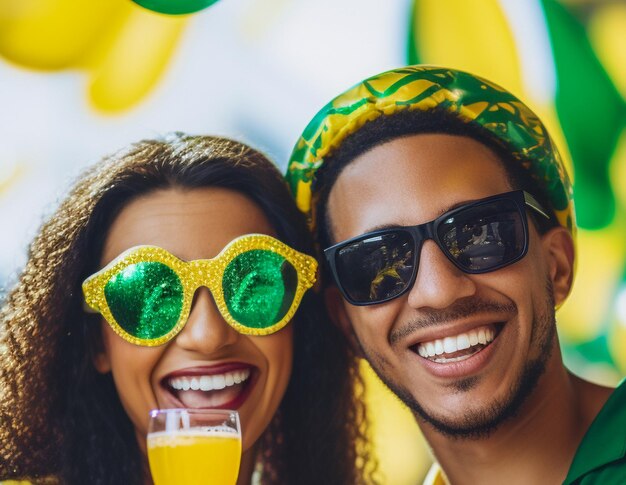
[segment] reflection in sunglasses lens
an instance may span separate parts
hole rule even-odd
[[[524,244],[523,224],[519,212],[511,201],[500,201],[487,204],[461,211],[441,224],[438,229],[440,239],[449,255],[460,265],[468,271],[483,271],[503,265],[517,258],[523,250]]]
[[[410,280],[413,270],[414,243],[410,233],[402,231],[395,231],[355,242],[339,250],[336,255],[336,261],[337,271],[344,290],[353,300],[358,302],[381,301],[395,296],[404,290]]]

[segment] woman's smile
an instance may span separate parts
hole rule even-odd
[[[163,396],[162,408],[171,407],[171,404],[177,404],[181,407],[190,408],[210,408],[237,409],[244,404],[256,382],[257,369],[253,366],[239,362],[231,362],[231,363],[212,366],[188,368],[173,372],[164,377],[160,382],[161,388],[158,394]]]

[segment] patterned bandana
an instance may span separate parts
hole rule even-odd
[[[384,115],[390,115],[405,109],[427,111],[437,108],[446,110],[464,122],[478,125],[499,144],[507,148],[515,160],[535,178],[549,197],[549,203],[560,224],[574,235],[575,229],[572,186],[567,172],[555,145],[541,121],[525,104],[508,91],[484,79],[465,72],[440,67],[416,65],[392,70],[369,78],[336,97],[320,110],[308,125],[296,144],[289,162],[286,177],[300,210],[306,214],[312,228],[317,194],[312,192],[312,182],[317,170],[328,156],[350,135],[356,132],[366,123]]]

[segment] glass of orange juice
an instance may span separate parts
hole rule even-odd
[[[218,409],[165,409],[151,411],[147,443],[148,456],[151,473],[155,485],[236,485],[241,457],[241,433],[239,417],[237,411]]]

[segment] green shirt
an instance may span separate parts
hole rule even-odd
[[[626,379],[624,379],[613,392],[590,426],[577,450],[563,485],[626,485]]]
[[[590,426],[583,438],[577,450],[563,485],[626,485],[626,379],[624,379],[613,392]],[[435,462],[423,484],[427,485],[443,485],[448,484],[439,465]]]

